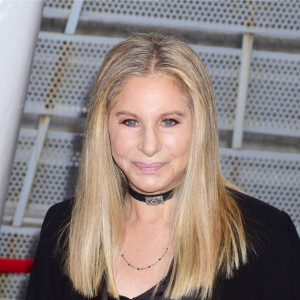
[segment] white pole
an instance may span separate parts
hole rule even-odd
[[[17,205],[13,219],[12,226],[21,226],[22,224],[25,211],[32,187],[34,178],[38,165],[41,154],[46,138],[50,122],[50,116],[42,116],[40,119],[38,128],[37,132],[37,136],[32,150],[27,169],[26,174],[22,188],[19,198],[19,201]]]
[[[47,133],[51,119],[51,117],[47,115],[42,115],[40,119],[35,142],[28,165],[24,181],[17,206],[15,212],[13,219],[12,225],[16,227],[22,226],[24,216],[27,205],[30,195],[35,175],[38,165],[43,146],[46,139]],[[66,34],[74,34],[78,23],[83,2],[82,0],[78,0],[73,2],[71,12],[68,19],[65,31]]]
[[[65,30],[65,34],[73,34],[77,31],[76,30],[81,12],[83,3],[83,0],[78,0],[73,2],[70,14],[68,18]]]
[[[234,127],[233,134],[232,144],[232,148],[237,149],[242,148],[243,133],[244,119],[246,104],[248,81],[250,62],[251,55],[253,42],[253,33],[244,33],[243,37],[242,50],[242,57],[240,73],[239,79],[238,92],[237,106],[236,110]]]
[[[16,1],[0,0],[0,99],[0,167],[0,225],[2,219],[8,186],[19,130],[28,84],[34,52],[37,37],[41,20],[43,7],[43,1],[38,0],[26,1]]]

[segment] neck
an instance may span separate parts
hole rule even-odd
[[[128,184],[128,192],[130,195],[132,197],[139,201],[146,202],[147,205],[153,206],[162,204],[166,201],[171,198],[174,191],[174,189],[172,189],[168,191],[163,193],[153,194],[147,194],[141,193],[135,190]]]
[[[150,206],[145,203],[138,200],[127,194],[125,198],[126,205],[127,209],[127,222],[133,222],[141,224],[149,224],[153,223],[160,224],[165,223],[163,224],[169,225],[170,220],[171,216],[171,211],[174,200],[172,198],[164,202],[164,204],[154,206]]]

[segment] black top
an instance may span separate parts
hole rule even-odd
[[[300,300],[300,241],[295,227],[288,214],[262,201],[247,195],[235,192],[235,198],[245,218],[246,232],[254,236],[259,252],[258,256],[250,255],[248,264],[241,267],[236,273],[233,279],[219,278],[212,300]],[[67,200],[52,206],[48,211],[43,222],[39,243],[27,291],[26,300],[80,300],[87,299],[72,289],[72,285],[67,277],[63,275],[58,260],[54,254],[55,247],[60,228],[70,219],[71,211],[71,201]],[[167,285],[169,275],[163,281],[155,299],[162,299],[162,295]],[[154,288],[133,299],[140,300],[149,299]],[[113,299],[107,295],[105,286],[96,299]],[[197,299],[194,297],[187,297],[186,300]],[[120,299],[129,299],[124,296]]]

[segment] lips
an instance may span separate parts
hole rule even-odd
[[[163,167],[166,163],[154,163],[148,164],[140,162],[133,162],[133,163],[137,168],[143,172],[148,173],[152,173],[157,171]]]

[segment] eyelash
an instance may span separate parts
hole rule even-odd
[[[169,118],[164,120],[163,121],[163,122],[167,121],[171,121],[175,123],[175,124],[169,126],[167,125],[164,127],[172,127],[180,123],[176,120],[171,118]],[[134,125],[132,126],[126,124],[126,123],[131,121],[138,122],[132,119],[127,119],[121,122],[121,123],[129,127],[134,127]]]

